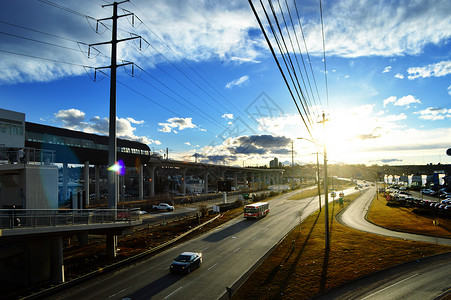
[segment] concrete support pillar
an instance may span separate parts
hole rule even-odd
[[[84,164],[84,194],[86,202],[85,201],[86,205],[89,205],[90,196],[89,185],[89,161],[85,161]]]
[[[255,173],[251,173],[251,188],[254,189],[255,189]]]
[[[238,175],[236,171],[234,174],[234,180],[233,184],[235,188],[235,190],[237,190],[238,182]]]
[[[258,189],[260,190],[262,187],[262,174],[260,173],[258,173]]]
[[[94,166],[95,176],[95,197],[97,201],[100,199],[100,167],[97,165]]]
[[[115,258],[117,253],[117,236],[110,234],[108,234],[106,240],[106,253],[109,258]]]
[[[208,172],[208,168],[205,172],[204,179],[204,193],[207,194],[208,194],[208,177],[209,173]]]
[[[243,172],[243,183],[245,187],[246,190],[247,188],[247,172]]]
[[[149,194],[152,198],[155,194],[155,172],[156,166],[150,166],[149,169],[150,176],[149,183]]]
[[[80,246],[87,245],[88,243],[88,233],[81,233],[77,235],[79,243]]]
[[[62,237],[60,236],[56,236],[51,238],[50,269],[50,279],[51,283],[61,283],[65,281],[64,274],[63,256]]]
[[[225,169],[223,169],[222,171],[221,169],[220,176],[222,181],[225,181]]]
[[[139,166],[139,196],[139,200],[143,200],[143,188],[144,184],[143,173],[143,166],[141,163]]]
[[[182,169],[182,192],[183,196],[186,196],[186,169]]]
[[[67,175],[68,165],[67,163],[63,163],[63,180],[62,195],[61,199],[64,201],[68,199],[68,177]]]

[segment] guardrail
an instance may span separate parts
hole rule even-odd
[[[140,208],[130,208],[128,209],[56,209],[52,210],[44,209],[0,209],[0,229],[11,229],[26,228],[47,227],[84,225],[109,223],[126,222],[136,221],[140,219]]]
[[[56,152],[53,150],[40,149],[30,148],[10,148],[0,147],[0,164],[34,164],[47,165],[55,163]]]

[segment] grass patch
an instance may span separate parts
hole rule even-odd
[[[433,215],[420,215],[413,212],[414,208],[389,206],[386,205],[387,201],[383,194],[379,194],[377,198],[374,199],[370,211],[368,215],[368,219],[375,224],[391,229],[401,231],[412,233],[435,236],[436,235],[440,237],[451,238],[451,219],[442,218],[437,215],[435,219]],[[436,226],[432,223],[436,218],[438,221],[438,225]]]
[[[451,247],[379,236],[351,229],[339,224],[334,218],[330,218],[330,250],[325,252],[324,231],[324,208],[321,213],[317,212],[306,219],[289,234],[236,292],[232,299],[308,299],[340,284],[367,274],[401,263],[431,255],[451,251]],[[330,203],[329,212],[332,217],[340,210],[338,203]],[[351,195],[346,197],[345,206],[352,198],[359,195]]]
[[[287,199],[289,200],[297,200],[310,197],[316,196],[318,195],[318,191],[316,187],[310,187],[312,188],[304,189],[292,195]],[[325,191],[321,191],[321,195],[323,195]]]

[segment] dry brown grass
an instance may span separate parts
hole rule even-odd
[[[373,235],[348,228],[337,223],[334,218],[330,218],[330,250],[326,252],[324,248],[324,209],[320,214],[316,213],[307,218],[301,225],[295,228],[257,269],[234,295],[232,299],[308,299],[326,290],[345,282],[359,277],[394,265],[434,254],[451,251],[451,247],[397,239]],[[330,204],[329,209],[331,216],[336,214],[340,208],[338,204]]]
[[[368,218],[370,221],[378,225],[391,229],[413,233],[451,238],[451,219],[444,218],[437,216],[436,218],[432,215],[420,215],[413,212],[413,208],[386,206],[387,201],[383,194],[379,194],[378,198],[374,199]],[[433,224],[434,218],[438,220],[438,227]]]

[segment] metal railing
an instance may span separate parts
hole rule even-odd
[[[19,163],[25,164],[25,163],[45,165],[51,164],[55,164],[55,151],[53,150],[38,149],[32,148],[8,148],[0,147],[0,164],[12,164]]]
[[[52,210],[46,209],[0,209],[0,229],[7,229],[30,228],[45,227],[68,226],[83,225],[126,222],[136,221],[140,219],[140,208],[130,208],[128,209],[56,209]]]

